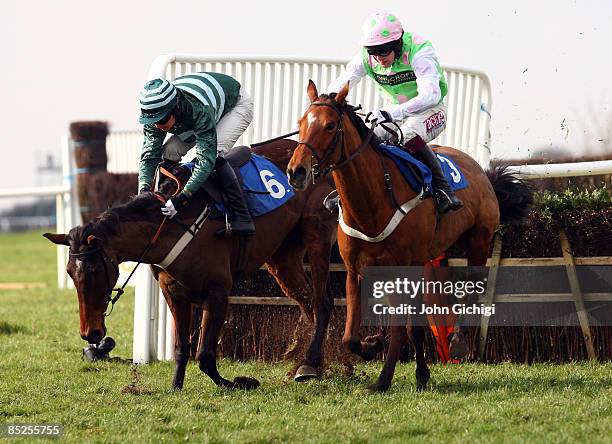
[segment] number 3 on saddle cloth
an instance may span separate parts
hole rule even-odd
[[[294,192],[288,181],[287,177],[276,165],[266,158],[251,152],[248,147],[236,147],[227,154],[226,159],[234,168],[237,176],[242,185],[245,200],[250,213],[253,218],[269,213],[285,203],[294,196]],[[207,181],[203,188],[215,201],[215,208],[223,215],[225,210],[220,193],[213,181]],[[182,165],[193,171],[194,163],[187,163]]]
[[[406,180],[416,193],[420,193],[425,187],[425,192],[432,192],[431,187],[432,177],[431,172],[427,166],[414,158],[412,155],[400,148],[391,145],[381,144],[380,147],[382,153],[394,161]],[[440,154],[436,154],[440,162],[443,171],[448,182],[454,191],[466,188],[470,185],[467,180],[453,160]]]

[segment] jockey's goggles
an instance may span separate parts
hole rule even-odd
[[[372,47],[366,47],[366,50],[369,55],[374,56],[378,56],[385,57],[387,56],[394,50],[395,42],[391,42],[386,44]]]

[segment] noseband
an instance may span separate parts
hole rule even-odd
[[[112,265],[113,269],[119,277],[119,265],[107,255],[103,247],[97,247],[81,253],[75,253],[69,252],[69,257],[80,258],[85,258],[95,256],[101,256],[106,280],[106,288],[105,292],[107,308],[110,302],[114,308],[114,305],[123,293],[123,289],[113,288],[109,274],[108,264]],[[112,293],[117,290],[117,295],[113,298]],[[105,317],[111,314],[110,313],[104,313]]]
[[[311,170],[313,181],[321,174],[324,177],[331,172],[335,170],[343,167],[349,163],[363,152],[363,150],[369,146],[374,132],[375,124],[372,125],[368,134],[356,151],[346,158],[341,158],[339,163],[327,166],[321,173],[320,167],[325,164],[341,145],[342,149],[341,156],[344,156],[344,147],[345,143],[343,125],[344,110],[336,101],[329,102],[319,101],[311,102],[309,107],[314,106],[325,106],[330,108],[338,114],[339,120],[337,126],[335,135],[325,151],[325,153],[322,157],[317,154],[316,149],[311,142],[299,140],[297,145],[304,145],[310,150],[314,159],[316,159],[316,163],[311,163]],[[354,111],[361,108],[360,106],[350,108]]]

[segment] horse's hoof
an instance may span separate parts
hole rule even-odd
[[[388,391],[389,385],[384,385],[376,383],[375,384],[371,384],[367,386],[367,391],[370,393],[380,393]]]
[[[449,345],[449,354],[452,359],[461,359],[468,355],[469,349],[468,345],[467,340],[463,334],[459,333],[455,333],[452,338]]]
[[[381,335],[367,336],[362,343],[361,341],[361,351],[357,354],[366,361],[370,361],[374,359],[376,355],[384,351],[385,347],[385,338]]]
[[[373,347],[373,351],[377,353],[384,351],[385,345],[385,340],[383,335],[377,334],[379,335],[374,335],[366,337],[364,340],[364,342]]]
[[[249,377],[243,376],[234,378],[233,382],[236,389],[251,390],[258,388],[260,386],[260,382],[257,379]]]
[[[308,365],[301,365],[297,370],[294,376],[294,381],[298,382],[302,382],[319,377],[316,369]]]
[[[416,391],[418,392],[422,392],[427,390],[427,382],[423,382],[417,381],[416,386]]]

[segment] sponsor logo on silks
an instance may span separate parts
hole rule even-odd
[[[429,133],[436,129],[445,124],[445,116],[443,112],[439,112],[437,113],[432,115],[425,120],[425,125],[427,133]]]
[[[391,75],[387,75],[375,73],[375,78],[376,82],[382,85],[389,85],[393,86],[404,83],[410,82],[416,80],[416,74],[412,71],[404,71]]]

